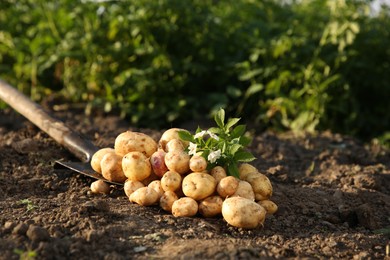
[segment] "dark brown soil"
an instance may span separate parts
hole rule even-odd
[[[229,226],[221,217],[208,219],[198,216],[191,218],[176,218],[156,206],[143,207],[130,203],[122,190],[116,189],[109,195],[95,195],[90,193],[89,186],[93,180],[64,169],[55,169],[54,162],[59,159],[73,160],[72,155],[32,124],[13,111],[3,110],[0,115],[0,259],[114,259],[235,259],[276,258],[389,259],[386,254],[390,236],[390,152],[374,143],[368,145],[348,137],[325,132],[314,135],[296,136],[290,133],[278,134],[267,132],[257,135],[254,139],[251,149],[258,159],[253,164],[271,179],[274,190],[273,200],[278,204],[280,210],[274,215],[266,218],[264,227],[252,230],[243,230]],[[57,112],[56,116],[100,146],[112,146],[115,138],[120,133],[129,129],[145,132],[158,139],[162,132],[146,129],[134,129],[118,117],[97,115],[88,118],[75,110],[71,112]]]

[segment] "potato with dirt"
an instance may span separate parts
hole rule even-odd
[[[102,148],[95,152],[92,157],[90,163],[93,170],[101,174],[102,173],[101,166],[101,162],[103,157],[108,153],[115,153],[115,151],[113,148],[105,147],[107,148]]]
[[[182,189],[185,196],[190,197],[196,200],[201,200],[211,195],[215,192],[216,184],[216,180],[209,174],[202,172],[195,172],[189,174],[185,176],[182,182]]]
[[[124,191],[127,197],[131,197],[129,196],[138,189],[146,186],[142,183],[143,182],[127,179],[124,184]]]
[[[245,181],[249,173],[254,173],[258,172],[258,169],[252,165],[248,163],[243,163],[238,166],[239,175],[240,179]]]
[[[174,192],[169,190],[167,191],[165,191],[163,195],[161,197],[159,201],[159,206],[164,210],[170,212],[172,212],[172,206],[175,201],[179,199],[178,195]]]
[[[246,181],[250,183],[252,187],[255,194],[255,199],[258,200],[264,200],[268,199],[272,196],[273,190],[272,184],[271,183],[268,177],[258,172],[252,172],[252,173],[247,174]]]
[[[172,212],[173,216],[178,217],[191,217],[196,215],[198,211],[198,202],[193,199],[189,197],[183,197],[173,202],[172,207]]]
[[[169,171],[165,173],[161,179],[161,186],[164,191],[174,191],[178,190],[181,186],[182,182],[182,176],[178,173],[174,171]]]
[[[156,180],[152,181],[152,182],[148,184],[148,188],[149,187],[153,189],[158,193],[159,197],[159,199],[160,199],[162,195],[163,195],[165,191],[163,189],[161,185],[161,181],[159,180]]]
[[[264,224],[267,211],[261,206],[257,203],[251,200],[241,197],[232,197],[224,200],[222,207],[222,215],[225,220],[231,225],[235,227],[247,229],[252,229]]]
[[[193,155],[190,159],[189,164],[190,170],[193,172],[201,172],[206,170],[207,166],[207,162],[205,158],[199,155]]]
[[[174,171],[179,173],[180,174],[184,174],[188,172],[190,168],[189,167],[190,156],[183,150],[178,149],[176,150],[172,150],[168,152],[165,156],[165,164],[170,171]]]
[[[115,153],[109,152],[104,155],[101,161],[101,164],[102,176],[106,179],[113,182],[123,183],[127,178],[124,173],[122,169],[122,156],[118,155]]]
[[[163,149],[159,148],[158,150],[151,155],[150,160],[151,165],[154,173],[161,178],[164,174],[164,173],[168,171],[168,169],[165,163],[165,157],[166,153]]]
[[[93,182],[92,182],[90,186],[91,192],[97,194],[109,194],[111,189],[109,184],[102,180],[97,180]]]
[[[267,212],[267,215],[271,215],[277,212],[278,208],[277,204],[274,202],[270,200],[264,200],[256,202],[263,207],[264,207]]]
[[[217,187],[216,189],[218,194],[223,198],[225,198],[233,195],[237,190],[238,189],[240,180],[233,176],[228,176],[223,178],[218,182]]]
[[[142,153],[148,158],[157,150],[158,146],[156,141],[151,137],[143,133],[130,131],[126,131],[118,135],[115,140],[114,146],[115,152],[119,155],[123,156],[130,152],[138,151]]]
[[[233,197],[242,197],[248,199],[252,201],[255,201],[255,194],[251,185],[249,182],[241,180],[239,180],[238,186],[236,192],[230,196]]]
[[[123,158],[122,163],[122,168],[124,173],[127,178],[131,180],[140,181],[144,180],[150,176],[152,172],[152,168],[149,159],[141,152],[135,151],[127,153]]]
[[[144,206],[148,206],[155,205],[159,200],[159,196],[158,194],[153,188],[149,187],[143,187],[138,189],[131,194],[129,198],[130,201],[138,204]]]
[[[213,195],[215,196],[211,196],[204,199],[199,202],[199,209],[198,209],[200,214],[205,217],[214,217],[220,215],[222,210],[223,199],[219,196],[217,195]]]
[[[170,128],[164,132],[160,138],[159,143],[159,147],[165,151],[167,152],[168,151],[166,145],[167,147],[168,142],[174,139],[179,140],[182,144],[182,145],[185,149],[188,145],[188,141],[184,141],[180,139],[178,132],[181,131],[185,131],[189,132],[187,130],[179,128]]]
[[[217,166],[213,167],[210,171],[210,175],[214,177],[217,183],[223,178],[228,176],[227,175],[227,174],[225,169],[221,166]]]

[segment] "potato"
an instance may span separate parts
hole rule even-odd
[[[216,182],[214,178],[210,175],[206,173],[200,172],[189,173],[186,177],[184,177],[182,184],[182,189],[185,196],[190,197],[196,200],[201,200],[213,194],[215,190],[216,186]]]
[[[168,169],[165,163],[165,158],[166,152],[162,149],[159,148],[158,150],[151,155],[150,160],[151,165],[154,173],[161,178],[164,174],[164,173],[168,171]]]
[[[127,179],[122,169],[122,156],[109,152],[111,153],[106,153],[103,157],[101,161],[101,165],[102,175],[107,180],[115,182],[122,183]]]
[[[189,170],[189,163],[190,157],[186,152],[178,150],[168,152],[165,156],[165,163],[167,167],[170,171],[174,171],[180,173],[178,174],[183,174],[188,172]]]
[[[173,139],[176,139],[181,141],[184,148],[186,148],[188,145],[188,141],[184,141],[179,138],[178,132],[181,130],[189,132],[187,130],[179,128],[172,128],[165,131],[160,138],[159,143],[159,147],[163,149],[163,150],[167,152],[166,146],[169,141]]]
[[[172,206],[174,202],[175,201],[179,199],[179,198],[175,192],[168,190],[169,191],[165,191],[163,195],[161,197],[159,201],[159,204],[162,209],[169,212],[172,212]]]
[[[232,176],[229,176],[222,178],[217,185],[217,187],[216,189],[218,194],[223,198],[224,198],[228,197],[232,195],[237,191],[239,184],[240,180]]]
[[[251,200],[241,197],[232,197],[224,200],[222,207],[222,215],[225,220],[232,226],[246,229],[251,229],[255,228],[264,223],[266,215],[266,210],[261,206],[257,203]]]
[[[116,137],[114,146],[115,152],[119,155],[123,156],[130,152],[137,151],[142,153],[148,158],[156,151],[158,146],[155,140],[149,136],[143,133],[137,132],[127,131],[120,134]]]
[[[147,186],[153,189],[158,193],[159,197],[159,199],[160,199],[162,195],[163,195],[165,191],[162,189],[161,182],[160,180],[155,180],[153,181]]]
[[[92,193],[101,194],[109,194],[110,192],[110,188],[109,184],[108,184],[102,180],[98,180],[93,182],[92,181],[90,188]]]
[[[269,199],[272,195],[273,190],[272,185],[268,177],[263,174],[256,172],[258,173],[249,173],[246,178],[246,181],[250,183],[255,194],[256,201],[257,200],[262,200]]]
[[[207,162],[205,158],[199,155],[193,155],[190,159],[189,164],[190,170],[194,172],[201,172],[205,170],[206,170],[207,166]]]
[[[166,145],[166,149],[165,147],[166,152],[174,151],[178,150],[180,151],[184,151],[185,147],[184,147],[182,142],[178,139],[174,139],[170,140]]]
[[[223,199],[219,196],[215,195],[216,196],[211,196],[204,199],[199,203],[199,212],[202,216],[207,217],[214,217],[220,214],[221,214],[222,208]]]
[[[106,147],[108,148],[103,148],[98,150],[98,151],[94,153],[91,159],[91,166],[93,170],[99,173],[101,173],[101,161],[104,155],[110,152],[115,153],[115,150],[112,148],[110,148]]]
[[[163,190],[166,191],[175,191],[179,189],[181,185],[182,181],[182,178],[180,174],[174,171],[169,171],[165,173],[161,179],[161,185]]]
[[[172,207],[172,212],[173,216],[178,217],[191,217],[197,214],[198,210],[198,203],[193,199],[189,197],[183,197],[173,202]]]
[[[141,181],[145,186],[148,186],[151,182],[155,180],[159,180],[161,178],[159,177],[152,171],[151,170],[151,174],[149,175],[150,176]]]
[[[123,158],[122,163],[122,165],[123,171],[126,177],[131,180],[141,181],[147,178],[151,175],[152,171],[151,165],[149,159],[141,152],[135,151],[127,153]]]
[[[270,200],[264,200],[262,201],[258,201],[257,203],[263,207],[264,207],[267,213],[268,214],[270,215],[275,213],[278,209],[278,208],[277,204]]]
[[[251,184],[245,181],[240,180],[238,186],[238,187],[235,193],[230,196],[233,197],[241,197],[254,201],[255,199],[255,194],[251,185]]]
[[[217,182],[217,183],[223,178],[227,176],[226,171],[223,167],[219,166],[216,166],[212,168],[210,172],[210,175],[214,177]]]
[[[131,194],[129,198],[130,201],[138,204],[144,206],[150,206],[155,204],[159,201],[159,197],[157,192],[153,189],[149,187],[143,187],[138,189]]]
[[[145,185],[139,181],[136,181],[127,179],[124,184],[124,191],[127,197],[131,197],[129,196],[138,189],[144,187],[145,187]]]
[[[250,173],[254,172],[258,172],[257,168],[248,163],[243,163],[238,166],[239,175],[240,179],[242,180],[246,180],[247,175]]]

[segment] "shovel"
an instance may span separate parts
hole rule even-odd
[[[93,170],[90,164],[91,159],[93,155],[99,148],[70,129],[61,121],[55,118],[47,112],[40,106],[32,101],[27,97],[4,81],[0,79],[0,98],[14,109],[50,136],[58,143],[64,147],[82,162],[69,162],[61,160],[57,160],[56,163],[57,164],[87,176],[105,181],[105,182],[117,185],[124,185],[121,183],[113,182],[106,179],[100,174]]]

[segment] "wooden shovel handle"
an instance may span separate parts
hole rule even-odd
[[[76,133],[70,129],[61,121],[48,114],[42,107],[32,101],[22,93],[17,90],[4,81],[0,79],[0,98],[18,112],[46,133],[56,141],[62,145],[83,162],[89,162],[92,156],[98,149],[98,148],[88,141],[82,138]]]

